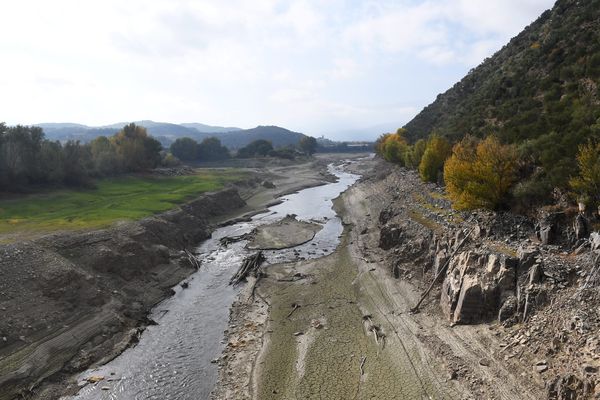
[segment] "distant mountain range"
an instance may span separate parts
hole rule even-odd
[[[270,141],[274,147],[280,147],[297,144],[304,134],[292,131],[276,126],[260,126],[250,129],[242,129],[234,127],[226,127],[212,126],[199,123],[189,123],[175,124],[145,120],[141,121],[134,121],[135,124],[145,127],[150,135],[154,136],[165,147],[169,147],[172,142],[181,137],[189,137],[199,141],[209,137],[216,137],[220,139],[223,145],[231,149],[238,149],[255,140],[262,139]],[[35,124],[43,129],[47,138],[53,140],[65,141],[70,140],[78,140],[82,142],[88,142],[99,136],[112,136],[128,123],[123,122],[109,125],[94,127],[72,123],[47,123]]]

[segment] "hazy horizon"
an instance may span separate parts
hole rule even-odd
[[[355,2],[348,0],[337,0],[324,4],[309,0],[290,3],[273,0],[254,2],[239,0],[229,2],[199,1],[119,2],[115,0],[82,2],[62,0],[54,2],[28,1],[6,4],[0,8],[4,17],[0,30],[0,49],[6,61],[0,67],[3,91],[0,120],[12,124],[67,122],[96,126],[112,124],[119,121],[148,120],[173,123],[196,122],[209,125],[248,128],[260,125],[274,125],[315,136],[324,135],[333,139],[374,139],[379,128],[388,130],[402,125],[484,59],[499,49],[555,2],[550,0],[499,1],[478,2],[474,0],[396,1]]]

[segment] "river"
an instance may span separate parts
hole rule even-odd
[[[211,238],[200,244],[196,251],[202,264],[201,269],[187,279],[188,288],[184,289],[179,285],[174,288],[175,294],[155,307],[150,316],[157,324],[146,329],[137,345],[128,349],[108,364],[82,373],[78,379],[82,387],[77,395],[68,398],[74,400],[93,400],[116,399],[124,400],[171,399],[208,399],[217,381],[218,373],[217,366],[210,361],[219,357],[223,349],[223,332],[227,327],[230,307],[239,289],[228,285],[229,280],[245,257],[251,253],[245,249],[246,240],[223,246],[219,240],[224,237],[236,236],[249,232],[257,226],[279,220],[289,214],[296,214],[298,219],[322,223],[323,227],[311,241],[295,248],[265,252],[266,265],[296,260],[300,258],[317,258],[332,253],[339,243],[339,238],[343,230],[341,221],[333,210],[333,200],[355,182],[360,176],[343,171],[343,165],[337,166],[330,165],[328,170],[339,178],[337,182],[303,190],[282,198],[282,203],[269,208],[267,212],[253,217],[251,221],[238,223],[215,230]],[[103,376],[103,380],[95,384],[85,384],[89,376]]]

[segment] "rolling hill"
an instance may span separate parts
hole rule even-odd
[[[218,137],[224,145],[231,149],[236,149],[242,147],[255,140],[262,139],[271,141],[274,147],[280,147],[296,144],[305,135],[275,126],[260,126],[250,129],[233,128],[213,126],[197,123],[174,124],[145,120],[134,122],[138,125],[146,127],[148,133],[158,139],[164,147],[168,147],[176,139],[182,137],[189,137],[199,141],[209,137]],[[43,123],[35,125],[43,129],[48,139],[64,141],[71,140],[78,140],[82,142],[88,142],[99,136],[111,136],[120,130],[128,122],[123,122],[97,127],[92,127],[80,124],[66,123]]]

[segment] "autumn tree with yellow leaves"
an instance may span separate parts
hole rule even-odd
[[[579,169],[579,175],[570,180],[570,185],[577,194],[581,200],[589,205],[600,205],[600,143],[594,143],[591,141],[586,144],[580,145],[577,157],[577,161]]]
[[[447,191],[454,207],[461,210],[478,208],[497,209],[506,203],[510,188],[516,180],[517,154],[515,147],[511,145],[504,145],[494,136],[488,136],[483,142],[467,135],[463,140],[455,145],[452,150],[452,154],[444,166],[444,178]]]

